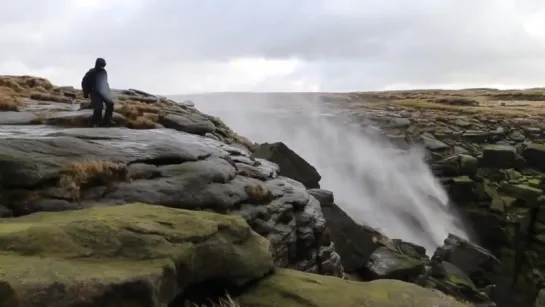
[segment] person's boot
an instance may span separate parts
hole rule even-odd
[[[112,120],[114,108],[113,109],[113,104],[107,104],[102,124],[103,127],[111,127],[115,126],[115,122]]]
[[[93,112],[93,114],[91,118],[91,127],[98,127],[102,121],[102,110],[100,109],[94,109]]]

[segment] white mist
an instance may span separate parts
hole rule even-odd
[[[363,131],[360,125],[352,126],[341,120],[341,115],[335,115],[335,110],[323,108],[324,104],[317,99],[307,98],[298,98],[294,95],[285,96],[260,94],[239,96],[231,94],[226,95],[213,94],[193,98],[197,108],[202,111],[219,117],[234,130],[256,142],[271,142],[282,141],[317,168],[322,177],[321,187],[334,192],[336,203],[352,217],[356,222],[374,227],[389,237],[398,238],[421,245],[431,254],[451,232],[467,239],[468,235],[448,208],[448,196],[434,177],[424,161],[424,152],[416,147],[402,152],[368,128]]]

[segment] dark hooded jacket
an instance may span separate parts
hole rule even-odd
[[[95,66],[88,71],[84,76],[82,80],[82,89],[85,96],[94,94],[100,96],[104,101],[113,103],[113,99],[110,87],[108,82],[107,71],[105,70],[106,62],[103,58],[98,58],[95,63]]]

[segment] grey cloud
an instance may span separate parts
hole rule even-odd
[[[195,72],[210,68],[211,63],[221,63],[239,57],[261,57],[277,59],[297,58],[305,63],[284,82],[307,77],[316,81],[326,90],[350,90],[378,88],[397,83],[421,84],[476,83],[502,83],[533,84],[545,78],[545,36],[537,37],[524,27],[530,18],[545,20],[545,3],[541,0],[390,0],[298,0],[257,1],[245,0],[222,1],[214,0],[136,0],[124,3],[113,1],[105,10],[73,11],[74,2],[63,0],[47,0],[41,1],[21,0],[3,5],[7,8],[0,13],[0,29],[10,23],[34,25],[40,29],[41,41],[23,39],[5,42],[0,38],[0,57],[7,59],[16,59],[35,69],[46,67],[66,67],[82,71],[97,55],[106,57],[120,79],[159,88],[157,76],[148,77],[146,73],[167,74],[181,83],[193,82],[190,71],[176,72],[173,67],[191,68]],[[268,80],[256,88],[279,87],[279,82]]]

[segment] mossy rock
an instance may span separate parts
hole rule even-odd
[[[425,306],[446,307],[467,307],[471,306],[458,301],[436,290],[427,289],[417,285],[400,281],[383,279],[370,282],[358,282],[345,280],[334,277],[318,275],[285,269],[277,269],[275,273],[261,280],[254,286],[237,298],[240,306],[249,307],[276,307],[280,306],[291,307],[329,307],[333,306],[354,307],[364,306],[369,307],[421,307]]]
[[[221,280],[227,285],[237,286],[262,276],[273,268],[273,262],[268,241],[252,231],[242,218],[212,213],[182,210],[142,204],[128,204],[128,205],[51,213],[39,213],[17,218],[0,219],[0,306],[166,306],[189,285],[214,280]]]
[[[540,196],[544,193],[541,189],[532,187],[528,185],[522,184],[512,184],[504,181],[500,183],[499,191],[503,192],[507,195],[512,197],[530,202],[535,202],[539,196]]]

